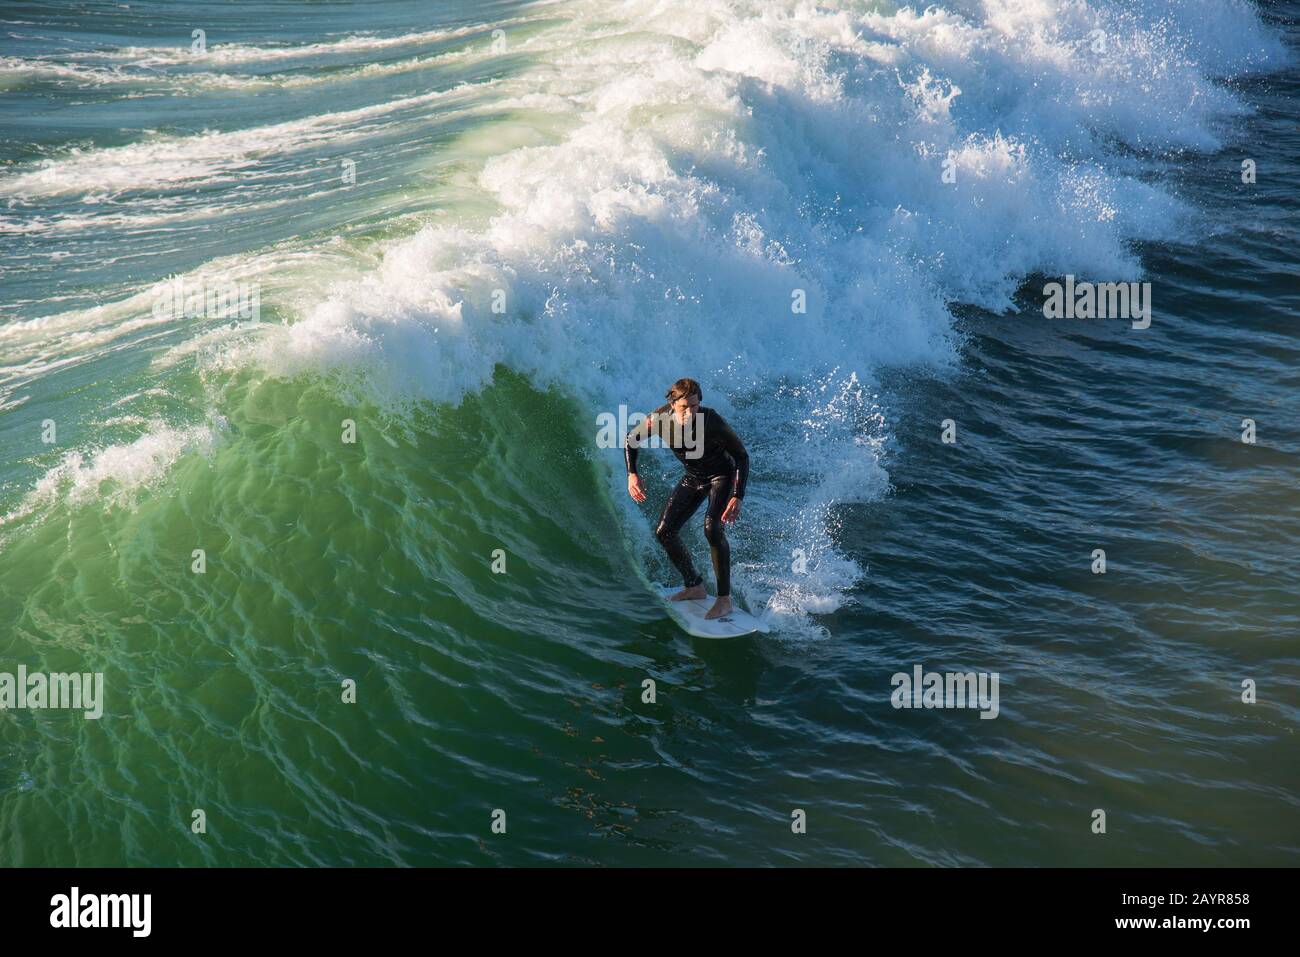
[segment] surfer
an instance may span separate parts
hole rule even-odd
[[[729,544],[723,526],[738,520],[749,471],[749,457],[740,439],[716,410],[701,406],[702,394],[698,381],[682,377],[667,392],[668,403],[654,411],[625,437],[625,453],[629,494],[638,504],[646,499],[636,468],[640,444],[656,434],[668,445],[687,470],[666,500],[654,534],[683,578],[683,589],[670,596],[673,601],[707,598],[703,582],[678,534],[705,499],[709,499],[703,527],[710,549],[717,587],[717,599],[704,618],[715,619],[731,613]]]

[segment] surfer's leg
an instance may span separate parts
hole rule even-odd
[[[704,522],[705,536],[710,546],[719,602],[730,595],[730,548],[721,517],[730,499],[733,485],[733,479],[731,474],[712,477],[709,487],[709,503]],[[728,601],[726,610],[731,610]]]
[[[679,593],[672,598],[683,598],[704,597],[703,578],[696,571],[688,551],[682,542],[679,533],[681,529],[695,512],[707,494],[707,487],[698,487],[683,476],[665,503],[654,534],[683,578],[684,590],[692,594]]]

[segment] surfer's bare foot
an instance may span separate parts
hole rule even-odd
[[[710,620],[719,618],[729,614],[732,610],[732,603],[729,596],[723,596],[717,598],[713,606],[704,616],[706,620]]]
[[[708,594],[703,584],[689,588],[686,588],[670,596],[671,601],[696,600],[706,598]]]

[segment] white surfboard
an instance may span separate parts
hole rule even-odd
[[[671,618],[684,630],[695,637],[715,639],[738,637],[756,632],[767,633],[769,629],[758,619],[746,612],[737,608],[726,615],[709,621],[704,616],[716,600],[711,596],[705,599],[677,601],[668,601],[668,596],[680,590],[681,586],[664,586],[660,585],[659,594]]]

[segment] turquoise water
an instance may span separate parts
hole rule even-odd
[[[854,864],[891,865],[1294,865],[1300,857],[1295,730],[1300,713],[1298,232],[1300,10],[1235,2],[942,2],[922,12],[888,3],[713,3],[7,4],[0,44],[0,670],[103,672],[105,711],[0,710],[0,862],[11,865]],[[598,415],[649,409],[680,375],[694,376],[750,447],[753,485],[732,539],[737,599],[766,620],[770,635],[721,643],[688,638],[648,598],[645,581],[671,578],[649,528],[678,468],[666,452],[646,453],[651,502],[638,508],[625,494],[620,451],[598,444]],[[891,676],[917,667],[1000,675],[999,715],[891,707]],[[1151,283],[1153,321],[1044,319],[1043,285],[1065,277]],[[154,307],[167,278],[187,288],[255,287],[259,315],[175,315]]]

